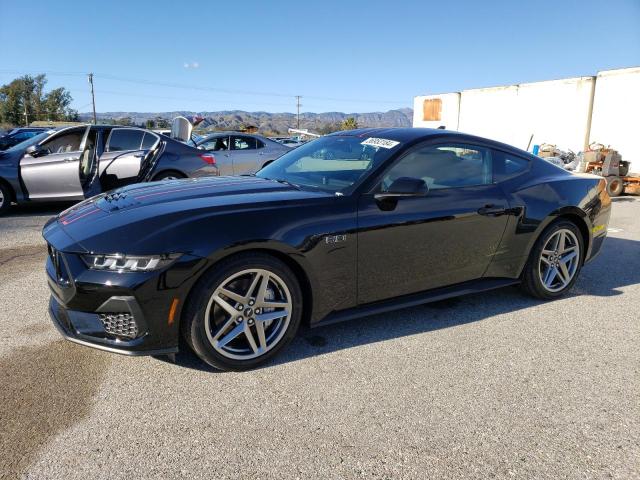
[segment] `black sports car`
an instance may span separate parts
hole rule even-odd
[[[67,339],[106,350],[133,355],[176,353],[182,337],[202,360],[220,369],[239,370],[254,367],[270,359],[290,341],[303,321],[314,326],[518,283],[536,298],[552,299],[566,293],[575,282],[582,266],[602,248],[611,211],[603,178],[570,173],[528,153],[494,141],[443,130],[413,129],[361,129],[329,135],[298,147],[251,176],[188,179],[130,186],[91,198],[50,220],[42,232],[50,247],[46,268],[52,293],[50,311],[54,322]]]

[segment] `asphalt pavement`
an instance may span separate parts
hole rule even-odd
[[[175,364],[160,358],[129,358],[63,342],[47,316],[48,294],[43,267],[47,250],[39,232],[47,219],[61,209],[42,207],[20,210],[0,219],[0,478],[56,479],[237,478],[287,479],[392,478],[640,478],[640,197],[615,198],[608,240],[601,255],[584,269],[571,296],[549,303],[526,298],[516,287],[451,300],[302,332],[285,353],[263,369],[242,373],[218,373],[187,353],[180,353]]]

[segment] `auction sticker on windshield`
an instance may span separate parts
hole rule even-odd
[[[390,149],[398,145],[400,142],[387,139],[371,137],[360,143],[363,145],[367,145],[376,147],[380,147]]]

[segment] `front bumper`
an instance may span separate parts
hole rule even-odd
[[[153,355],[174,353],[178,351],[180,310],[191,287],[205,263],[203,259],[185,255],[167,269],[154,272],[123,273],[92,270],[87,267],[77,253],[61,252],[50,246],[46,267],[48,283],[52,294],[49,305],[49,312],[55,326],[66,339],[79,344],[126,355]]]
[[[97,314],[67,310],[52,294],[49,305],[49,313],[55,326],[65,339],[78,344],[91,347],[110,352],[133,356],[170,354],[178,352],[178,346],[169,347],[153,350],[138,348],[143,344],[144,338],[137,338],[130,340],[124,340],[117,338],[110,338],[101,326]],[[83,333],[81,329],[87,328],[94,333],[93,335],[86,331]]]

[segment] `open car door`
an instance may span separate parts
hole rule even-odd
[[[158,134],[142,129],[125,127],[112,129],[106,142],[105,150],[101,156],[99,169],[100,181],[103,191],[109,190],[141,181],[141,176],[150,172],[150,162],[158,156],[159,149],[164,143]]]
[[[29,147],[20,161],[20,177],[27,191],[28,198],[32,200],[78,200],[99,192],[99,186],[96,192],[95,180],[97,167],[96,152],[96,131],[89,126],[67,128],[47,138],[39,144]]]

